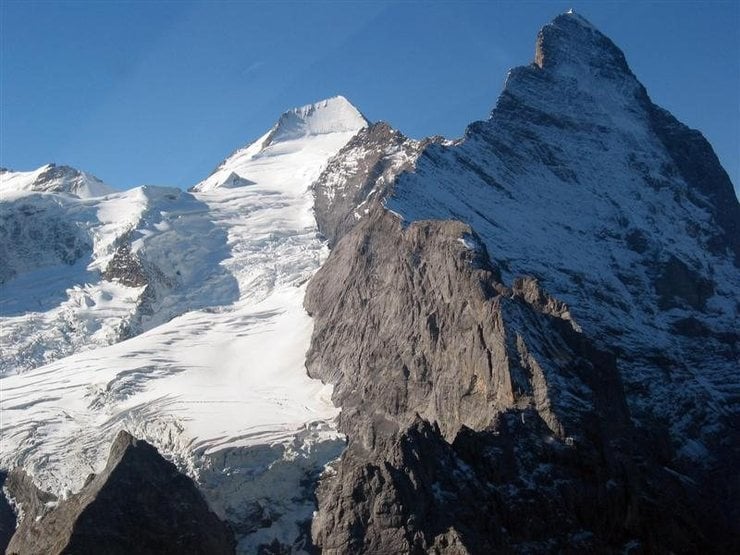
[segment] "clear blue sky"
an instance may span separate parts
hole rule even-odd
[[[458,137],[470,121],[486,118],[501,90],[508,68],[531,62],[537,29],[571,6],[611,37],[624,51],[631,66],[656,101],[690,126],[700,129],[712,143],[736,186],[740,185],[740,2],[434,2],[315,3],[273,2],[40,2],[0,0],[1,82],[0,165],[28,170],[54,160],[89,171],[116,187],[125,188],[145,183],[188,187],[206,176],[228,153],[267,131],[283,110],[338,94],[346,95],[370,120],[384,120],[414,138],[435,134]]]

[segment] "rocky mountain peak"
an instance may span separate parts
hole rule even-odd
[[[348,449],[318,491],[319,509],[312,528],[322,552],[436,552],[455,553],[583,551],[618,552],[631,545],[646,551],[719,550],[730,543],[736,495],[721,477],[736,465],[736,449],[728,442],[736,412],[737,306],[738,276],[732,255],[738,252],[740,209],[727,176],[706,140],[655,105],[629,68],[619,47],[573,11],[558,16],[539,32],[534,63],[513,69],[488,121],[472,123],[461,141],[432,143],[412,152],[402,165],[390,165],[395,138],[374,126],[359,133],[331,163],[315,187],[317,223],[332,243],[332,253],[308,286],[305,304],[315,323],[313,343],[307,354],[308,373],[334,385],[334,401],[341,406],[340,429],[349,436]],[[419,427],[415,413],[430,423]],[[591,519],[609,513],[608,521]]]
[[[589,69],[593,73],[617,71],[631,75],[623,53],[614,43],[582,16],[571,10],[556,17],[553,21],[542,28],[537,37],[534,63],[542,69],[571,68]]]

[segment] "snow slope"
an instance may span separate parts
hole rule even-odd
[[[327,461],[336,458],[344,446],[332,423],[338,411],[330,401],[331,388],[308,378],[303,364],[313,325],[302,306],[305,284],[326,256],[326,247],[316,228],[310,187],[330,158],[367,122],[344,98],[337,98],[288,112],[267,135],[225,160],[216,171],[189,193],[150,187],[119,194],[103,201],[75,205],[91,222],[84,227],[98,239],[115,214],[126,214],[133,226],[119,226],[117,247],[131,262],[109,280],[100,278],[94,286],[78,284],[97,264],[103,266],[103,254],[79,261],[65,278],[58,272],[42,294],[68,280],[67,300],[41,313],[48,318],[78,297],[80,306],[97,306],[97,295],[123,302],[127,295],[137,298],[135,310],[150,309],[141,321],[163,314],[163,306],[178,316],[167,322],[157,321],[143,327],[140,334],[116,344],[80,352],[32,370],[2,378],[0,467],[24,466],[41,487],[60,493],[78,490],[88,474],[103,465],[111,441],[120,428],[147,439],[197,479],[214,509],[231,522],[240,539],[240,551],[253,553],[259,544],[277,539],[290,545],[300,545],[301,523],[310,518],[314,505],[305,481],[315,479]],[[121,284],[123,280],[136,281],[140,269],[147,276],[144,291],[155,289],[147,300],[137,299],[138,288]],[[40,282],[29,272],[3,286],[2,296],[9,304],[15,281]],[[19,307],[14,318],[34,318]],[[147,198],[134,209],[129,205],[142,195]],[[261,522],[259,529],[245,527],[247,522]],[[69,318],[85,321],[79,310]],[[108,264],[116,249],[106,250]],[[123,211],[113,203],[129,203]],[[150,260],[158,272],[147,270]]]
[[[0,374],[21,372],[86,348],[109,344],[118,340],[120,325],[134,313],[141,288],[130,288],[118,283],[101,281],[100,276],[112,254],[116,240],[138,222],[147,205],[147,199],[140,189],[96,199],[83,199],[63,194],[14,191],[1,196],[0,205],[0,292]]]
[[[33,171],[25,172],[16,172],[4,168],[0,170],[0,198],[22,191],[29,192],[48,192],[65,193],[81,198],[100,197],[117,191],[94,176],[67,166],[57,166],[53,164],[47,164]]]

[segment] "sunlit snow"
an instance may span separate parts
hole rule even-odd
[[[213,174],[190,193],[150,186],[97,199],[72,200],[55,195],[14,192],[3,196],[0,208],[8,213],[23,203],[53,208],[91,239],[88,251],[72,266],[49,258],[49,265],[31,270],[22,268],[1,287],[3,343],[10,345],[16,336],[33,331],[53,350],[55,331],[63,319],[81,331],[79,345],[72,341],[54,362],[2,378],[0,463],[4,469],[23,464],[41,487],[61,494],[79,489],[89,473],[101,469],[113,436],[122,428],[148,440],[197,479],[215,511],[233,521],[246,520],[261,506],[271,515],[272,526],[255,534],[241,534],[240,550],[249,552],[261,541],[277,538],[290,544],[298,534],[297,522],[310,518],[313,503],[295,497],[302,480],[341,452],[343,442],[332,423],[338,411],[330,401],[331,387],[308,377],[303,363],[312,332],[312,321],[302,307],[306,283],[328,252],[316,228],[310,186],[329,160],[367,122],[346,99],[339,97],[286,113],[269,133],[225,160]],[[167,322],[152,321],[141,335],[110,345],[116,324],[132,314],[142,289],[99,279],[112,254],[114,241],[132,228],[137,233],[130,250],[158,263],[167,280],[176,281],[155,314],[181,314]],[[22,364],[7,371],[24,370]]]

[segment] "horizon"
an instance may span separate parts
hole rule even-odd
[[[434,4],[415,14],[418,3],[347,4],[241,3],[206,5],[198,1],[175,5],[165,2],[104,4],[11,2],[2,3],[0,166],[27,172],[51,162],[87,171],[119,190],[146,184],[189,188],[208,176],[225,156],[262,136],[287,110],[341,94],[372,122],[384,121],[413,139],[434,135],[459,138],[469,123],[489,117],[509,69],[532,62],[537,30],[572,7],[622,49],[632,70],[656,103],[708,138],[737,191],[740,180],[740,117],[736,100],[740,82],[737,64],[739,4],[731,2],[699,3],[661,3],[655,4],[570,2],[481,5]]]

